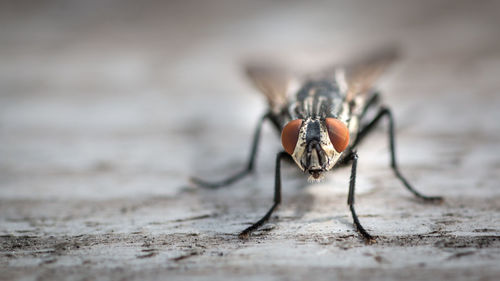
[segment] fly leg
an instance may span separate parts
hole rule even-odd
[[[369,98],[360,116],[360,120],[362,120],[364,116],[365,116],[369,109],[378,104],[380,100],[380,96],[379,92],[374,92]]]
[[[357,230],[369,244],[375,242],[374,237],[369,234],[363,227],[359,221],[358,217],[354,208],[354,204],[355,188],[356,175],[358,156],[356,151],[352,151],[349,158],[352,162],[350,181],[349,186],[349,190],[347,203],[349,206],[352,216],[355,225]]]
[[[274,202],[272,206],[264,216],[258,221],[249,227],[242,231],[239,235],[240,238],[244,239],[248,237],[252,232],[256,230],[266,222],[270,217],[274,210],[278,207],[281,202],[281,175],[280,168],[282,159],[290,157],[288,153],[283,151],[278,153],[276,158],[275,179],[275,183]]]
[[[262,125],[266,119],[270,119],[275,125],[276,123],[272,115],[269,111],[260,119],[256,129],[255,130],[249,158],[247,166],[242,170],[235,174],[223,180],[214,182],[210,182],[200,179],[193,177],[189,178],[191,182],[202,187],[211,188],[217,188],[229,185],[241,179],[253,171],[261,132]]]
[[[409,191],[413,193],[417,197],[426,201],[434,201],[438,202],[443,200],[443,198],[439,196],[427,196],[422,194],[412,187],[412,186],[401,173],[398,166],[396,159],[395,146],[394,121],[391,111],[387,107],[382,107],[374,119],[360,131],[353,145],[353,147],[360,143],[365,136],[375,127],[383,117],[387,117],[389,121],[389,139],[390,147],[391,163],[391,167],[395,174],[401,181]]]

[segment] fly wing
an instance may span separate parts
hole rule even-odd
[[[379,51],[358,61],[358,62],[345,66],[345,78],[347,85],[347,95],[346,100],[351,101],[361,95],[366,95],[373,87],[375,83],[380,76],[398,57],[398,50],[394,48],[387,48]]]
[[[270,107],[273,112],[278,113],[287,103],[287,94],[289,79],[290,75],[283,69],[278,67],[262,64],[261,65],[255,64],[248,64],[245,68],[246,74],[257,89],[266,96]]]
[[[287,105],[287,96],[291,82],[298,82],[310,79],[324,78],[329,79],[334,78],[340,85],[346,95],[346,101],[350,102],[356,99],[361,101],[356,103],[358,108],[362,106],[365,94],[368,94],[381,74],[398,58],[398,50],[394,48],[385,48],[359,60],[357,62],[341,66],[334,66],[318,73],[304,73],[299,71],[291,72],[271,64],[247,64],[245,68],[246,73],[256,88],[266,96],[270,107],[273,112],[278,113]]]

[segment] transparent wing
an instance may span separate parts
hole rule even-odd
[[[287,95],[292,85],[298,84],[311,79],[335,79],[342,91],[346,93],[346,100],[349,102],[356,99],[356,103],[357,107],[362,107],[366,96],[374,86],[377,80],[380,76],[398,57],[398,52],[396,48],[385,48],[366,56],[358,59],[353,63],[333,66],[319,72],[308,73],[307,71],[289,70],[269,63],[253,64],[247,64],[245,68],[246,73],[257,89],[265,95],[273,112],[278,113],[283,107],[287,105]]]
[[[246,74],[257,89],[266,96],[270,107],[276,113],[280,111],[287,103],[287,93],[290,76],[285,69],[276,66],[261,64],[247,64],[245,68]]]
[[[345,79],[347,86],[347,96],[346,100],[350,101],[361,95],[367,94],[371,90],[378,79],[389,66],[398,58],[399,54],[398,50],[394,48],[385,48],[366,57],[361,59],[357,62],[344,67],[345,75]]]

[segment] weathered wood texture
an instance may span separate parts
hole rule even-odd
[[[184,1],[180,4],[137,1],[44,1],[29,5],[3,3],[0,9],[0,280],[81,280],[85,279],[124,280],[168,279],[244,280],[498,280],[500,273],[500,154],[500,37],[499,2],[489,1],[340,1],[336,2],[228,1]],[[240,62],[263,53],[303,67],[341,59],[389,43],[400,45],[404,55],[381,83],[385,103],[393,107],[397,123],[397,149],[402,170],[421,192],[446,196],[442,205],[422,204],[403,188],[388,168],[387,138],[385,125],[360,147],[357,207],[362,222],[378,239],[378,243],[366,246],[354,230],[346,203],[349,168],[332,172],[323,183],[309,184],[295,166],[284,166],[283,204],[263,230],[244,242],[235,235],[263,215],[272,202],[274,154],[281,146],[270,126],[265,126],[256,174],[228,188],[211,191],[188,186],[187,176],[195,174],[207,179],[220,179],[244,166],[256,120],[265,110],[265,102],[241,75]]]

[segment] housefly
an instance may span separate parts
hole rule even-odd
[[[352,165],[347,203],[350,209],[355,227],[366,241],[374,241],[373,236],[369,234],[361,224],[354,208],[356,169],[358,160],[357,147],[382,119],[387,119],[389,127],[388,134],[390,149],[390,165],[395,174],[407,189],[420,199],[427,201],[441,201],[442,197],[426,196],[415,190],[402,174],[397,165],[395,149],[394,119],[389,107],[380,104],[379,93],[374,90],[374,83],[384,71],[397,57],[397,52],[392,49],[384,49],[355,63],[327,68],[319,72],[303,75],[292,75],[278,68],[261,65],[251,65],[246,67],[246,73],[255,86],[266,96],[270,108],[259,121],[255,131],[248,164],[242,171],[219,182],[209,182],[195,178],[190,179],[197,185],[212,188],[222,187],[233,183],[253,171],[263,121],[269,120],[281,134],[281,141],[284,150],[278,153],[276,157],[274,195],[274,204],[262,218],[240,233],[240,238],[245,238],[265,223],[281,202],[281,179],[280,168],[282,160],[291,158],[303,172],[308,174],[311,181],[320,180],[326,172],[341,166]],[[367,111],[375,111],[374,117],[368,118]]]

